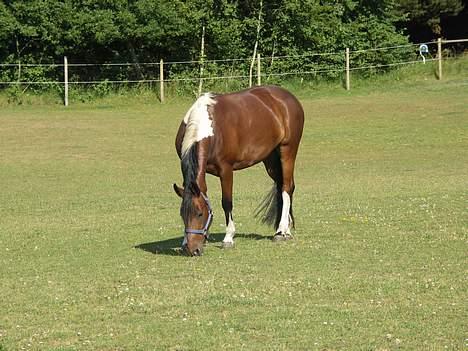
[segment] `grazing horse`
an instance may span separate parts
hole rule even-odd
[[[258,212],[263,214],[263,222],[274,225],[275,229],[274,241],[291,239],[291,226],[295,225],[292,209],[292,198],[295,186],[293,177],[295,161],[303,129],[304,119],[303,109],[296,97],[286,90],[276,86],[260,86],[238,92],[218,95],[208,93],[200,96],[186,114],[180,125],[175,142],[177,153],[181,161],[181,168],[183,176],[183,188],[174,185],[174,190],[182,199],[180,213],[185,225],[185,232],[182,249],[191,256],[201,255],[212,219],[212,208],[207,195],[206,172],[220,178],[222,190],[222,207],[225,213],[226,231],[222,247],[230,247],[234,245],[235,226],[232,213],[233,172],[263,162],[269,175],[275,183],[271,192],[265,199]]]

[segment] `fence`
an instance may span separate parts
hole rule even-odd
[[[298,55],[261,57],[259,53],[256,58],[209,60],[204,59],[188,61],[157,62],[139,63],[69,63],[66,56],[61,64],[24,64],[20,62],[12,64],[0,64],[0,69],[6,69],[15,70],[17,81],[0,81],[0,86],[17,85],[56,85],[63,86],[64,104],[68,107],[69,99],[69,89],[72,85],[149,83],[159,84],[159,95],[162,103],[165,98],[165,86],[170,83],[178,83],[185,82],[198,83],[198,93],[200,94],[204,83],[223,80],[231,80],[248,81],[251,86],[255,77],[258,85],[264,81],[292,76],[298,76],[302,77],[323,75],[334,76],[344,75],[345,86],[346,90],[351,90],[351,72],[364,71],[373,71],[398,66],[424,63],[433,61],[437,62],[437,74],[439,81],[443,76],[442,66],[443,56],[443,44],[466,43],[468,39],[452,40],[439,40],[427,43],[400,45],[359,50],[351,50],[347,48],[341,52],[319,53],[309,53]],[[46,72],[59,69],[63,73],[55,75],[60,79],[50,80],[22,80],[22,73],[29,68],[39,68]],[[107,72],[111,68],[118,68],[113,79],[106,78],[102,80],[102,74],[88,74],[87,77],[99,77],[96,79],[80,80],[80,75],[71,73],[80,69],[95,69]],[[390,50],[399,50],[400,61],[389,63],[385,56]],[[129,68],[134,68],[138,71],[139,79],[129,79]],[[256,60],[256,73],[245,68],[254,66]],[[299,58],[301,62],[301,67],[294,67]],[[143,66],[146,70],[146,74],[141,73]],[[395,58],[395,51],[391,56]],[[243,73],[249,70],[249,74]]]

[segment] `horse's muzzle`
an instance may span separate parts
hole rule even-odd
[[[201,249],[197,249],[193,251],[192,256],[201,256],[203,252],[203,250]]]
[[[183,253],[184,253],[188,256],[192,256],[190,257],[197,256],[202,256],[203,252],[203,248],[197,248],[192,251],[192,249],[191,251],[186,243],[182,248]]]

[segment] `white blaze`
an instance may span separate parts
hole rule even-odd
[[[184,118],[184,122],[186,125],[185,133],[182,144],[182,157],[187,152],[194,143],[213,135],[212,121],[209,114],[208,109],[211,106],[215,105],[214,95],[207,93],[199,97],[187,112]]]

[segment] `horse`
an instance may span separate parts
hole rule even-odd
[[[190,256],[201,256],[213,216],[213,211],[207,194],[206,173],[219,177],[222,191],[222,206],[225,215],[226,231],[222,246],[225,248],[234,247],[235,226],[232,210],[233,171],[244,169],[262,161],[268,174],[274,182],[273,188],[257,209],[256,215],[262,215],[262,222],[272,225],[276,228],[272,241],[284,241],[292,238],[291,229],[294,225],[294,218],[292,208],[292,199],[295,188],[294,177],[294,166],[303,130],[304,120],[304,111],[298,99],[288,91],[278,86],[259,86],[238,92],[223,94],[206,93],[200,96],[190,108],[180,124],[175,141],[176,150],[180,160],[183,179],[183,188],[173,184],[174,191],[182,200],[180,212],[185,227],[182,250]]]

